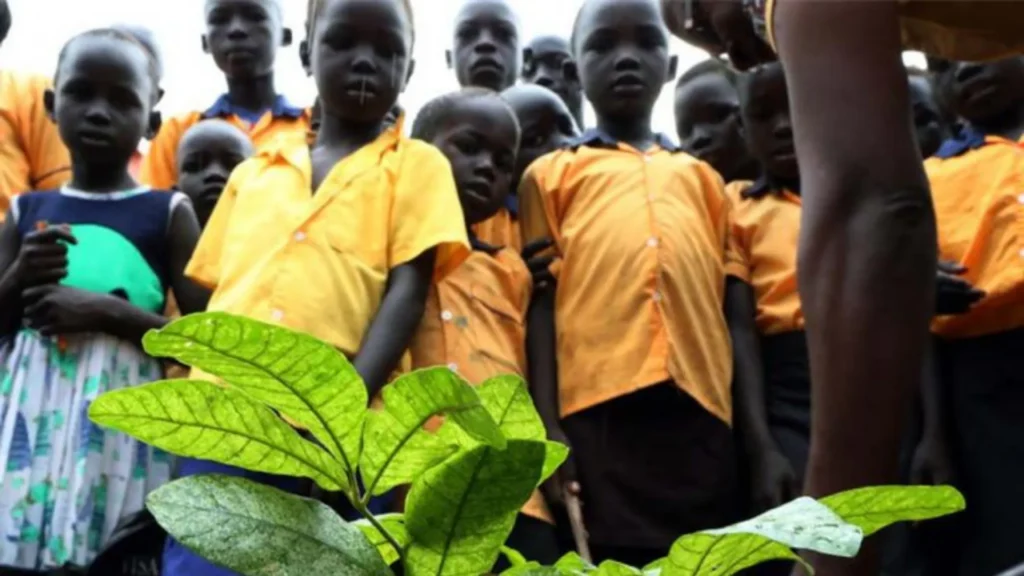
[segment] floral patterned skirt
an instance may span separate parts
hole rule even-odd
[[[34,569],[47,568],[68,564],[87,565],[108,539],[120,519],[143,508],[147,493],[169,480],[172,466],[170,456],[120,433],[100,428],[88,419],[88,407],[100,393],[162,378],[161,364],[136,346],[106,335],[85,335],[68,337],[60,343],[23,329],[16,337],[0,346],[0,565]]]

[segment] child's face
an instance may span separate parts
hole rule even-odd
[[[121,38],[94,36],[85,36],[76,40],[68,47],[58,70],[51,111],[63,140],[75,159],[90,162],[115,164],[129,159],[149,127],[156,88],[149,72],[149,57],[142,48]]]
[[[583,7],[577,23],[576,51],[579,70],[584,91],[599,116],[626,119],[644,118],[649,116],[664,83],[674,75],[674,59],[669,56],[667,35],[657,4],[651,0],[588,0]]]
[[[249,79],[268,75],[273,69],[277,49],[282,43],[284,30],[279,9],[272,0],[206,0],[206,31],[203,37],[204,47],[212,56],[217,66],[228,78]]]
[[[355,122],[378,122],[385,118],[404,89],[411,69],[411,45],[412,33],[409,20],[398,0],[327,0],[315,24],[314,37],[310,45],[313,71],[324,112],[333,116]]]
[[[518,144],[518,129],[507,108],[499,99],[479,97],[465,100],[448,121],[446,126],[432,142],[449,160],[457,186],[463,211],[468,224],[478,223],[494,215],[502,206],[510,188]]]
[[[177,153],[178,169],[178,186],[191,200],[201,225],[205,226],[224,188],[233,169],[253,153],[253,146],[248,137],[235,127],[222,121],[210,120],[198,124],[184,134]]]
[[[578,134],[575,122],[566,104],[551,91],[538,86],[520,85],[505,91],[502,96],[514,111],[520,124],[521,136],[512,186],[516,186],[527,168],[538,158],[567,144],[570,139]]]
[[[675,90],[675,115],[677,132],[682,148],[692,155],[710,164],[728,180],[736,179],[751,160],[744,138],[740,116],[739,98],[735,87],[720,73],[709,72],[693,78]]]
[[[499,92],[515,84],[520,65],[520,52],[518,20],[506,0],[467,0],[455,19],[453,48],[447,54],[449,64],[455,71],[458,82],[463,87],[472,86],[486,88]]]
[[[1024,99],[1024,57],[1015,57],[984,64],[978,63],[952,62],[938,74],[938,88],[955,113],[970,122],[983,124],[1001,118],[1009,111],[1019,106]]]
[[[741,82],[740,94],[743,123],[749,150],[762,166],[768,176],[785,179],[797,179],[799,175],[790,118],[787,87],[782,67],[777,64],[769,64],[745,75]]]
[[[526,83],[539,85],[552,91],[556,94],[569,106],[579,106],[582,98],[581,89],[577,78],[567,78],[565,71],[565,64],[572,61],[569,44],[565,39],[555,36],[542,36],[531,41],[524,50],[524,60],[522,78]]]
[[[936,152],[946,136],[946,132],[938,106],[935,100],[933,90],[928,78],[920,76],[909,76],[909,91],[913,112],[916,136],[923,157],[928,158]]]

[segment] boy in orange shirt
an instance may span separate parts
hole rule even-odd
[[[591,548],[597,561],[611,558],[639,566],[659,557],[680,534],[727,524],[734,516],[734,463],[732,434],[731,351],[723,310],[729,206],[720,176],[709,166],[683,153],[667,138],[651,131],[651,112],[663,85],[674,78],[676,60],[668,54],[668,36],[655,0],[586,0],[574,25],[573,48],[585,93],[595,109],[598,125],[560,150],[540,158],[529,167],[520,188],[524,244],[549,236],[555,242],[555,289],[541,291],[532,303],[528,320],[528,351],[531,389],[550,436],[571,446],[572,456],[545,488],[549,503],[558,506],[565,491],[580,489]]]
[[[176,184],[177,161],[176,155],[180,140],[189,127],[204,119],[219,118],[234,124],[250,135],[258,150],[282,134],[292,133],[302,135],[310,129],[310,115],[305,109],[291,105],[276,91],[274,83],[274,65],[278,47],[291,45],[292,31],[283,26],[281,0],[204,0],[206,30],[202,38],[203,49],[212,56],[215,63],[225,74],[229,90],[204,111],[187,113],[164,122],[142,164],[141,181],[156,188],[169,189]]]

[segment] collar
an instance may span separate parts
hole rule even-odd
[[[505,203],[505,207],[508,211],[513,219],[518,219],[519,213],[519,203],[517,194],[513,193],[506,196]]]
[[[750,186],[741,192],[741,197],[745,199],[760,199],[770,193],[780,194],[787,189],[772,183],[768,177],[762,175]]]
[[[469,240],[471,248],[475,251],[480,251],[492,256],[495,255],[503,249],[501,247],[492,245],[482,241],[471,231],[469,234]]]
[[[954,137],[945,141],[933,156],[940,159],[948,159],[962,155],[971,150],[978,149],[985,145],[986,141],[985,134],[969,126],[963,126]]]
[[[286,98],[282,95],[278,95],[269,110],[274,118],[284,118],[297,119],[303,116],[306,112],[301,108],[295,107],[289,104]],[[224,94],[217,99],[212,106],[200,114],[204,119],[215,118],[223,118],[231,116],[235,114],[235,108],[230,101],[228,94]]]
[[[617,148],[619,144],[617,140],[602,130],[597,128],[592,128],[587,130],[579,136],[570,140],[567,147],[575,150],[582,146],[597,148]],[[678,152],[683,149],[674,143],[669,137],[662,133],[655,133],[655,143],[661,148],[670,152]]]

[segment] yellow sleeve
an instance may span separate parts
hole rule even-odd
[[[560,233],[560,226],[557,220],[557,213],[552,195],[546,188],[546,178],[550,169],[552,155],[540,158],[530,165],[525,172],[518,189],[519,205],[519,226],[523,246],[542,239],[552,239],[555,246],[537,255],[555,257],[549,268],[556,279],[561,266],[561,255],[558,249],[561,240]]]
[[[69,154],[61,138],[57,127],[46,110],[44,95],[51,86],[51,81],[42,75],[27,79],[23,99],[24,104],[19,106],[21,116],[20,127],[30,167],[29,180],[31,190],[42,190],[59,188],[70,179],[71,171]]]
[[[394,203],[391,218],[388,253],[389,266],[393,268],[413,260],[428,250],[436,247],[435,281],[439,280],[460,265],[470,253],[465,222],[450,165],[441,152],[432,146],[415,140],[405,140],[399,145],[407,147],[394,188]]]
[[[737,219],[737,211],[742,201],[741,192],[749,186],[749,182],[733,182],[726,186],[726,198],[729,203],[727,221],[727,235],[725,255],[725,271],[727,276],[732,276],[748,283],[750,282],[750,257],[749,244],[745,229],[740,224]]]
[[[169,190],[177,183],[177,150],[182,136],[187,129],[197,122],[199,116],[196,112],[182,117],[172,118],[165,121],[157,135],[152,141],[148,152],[143,160],[140,172],[140,179],[142,183],[158,190]]]
[[[233,171],[201,235],[191,258],[185,270],[185,275],[199,284],[211,290],[217,289],[221,275],[222,253],[240,185],[251,172],[247,167],[252,160],[242,163]]]

